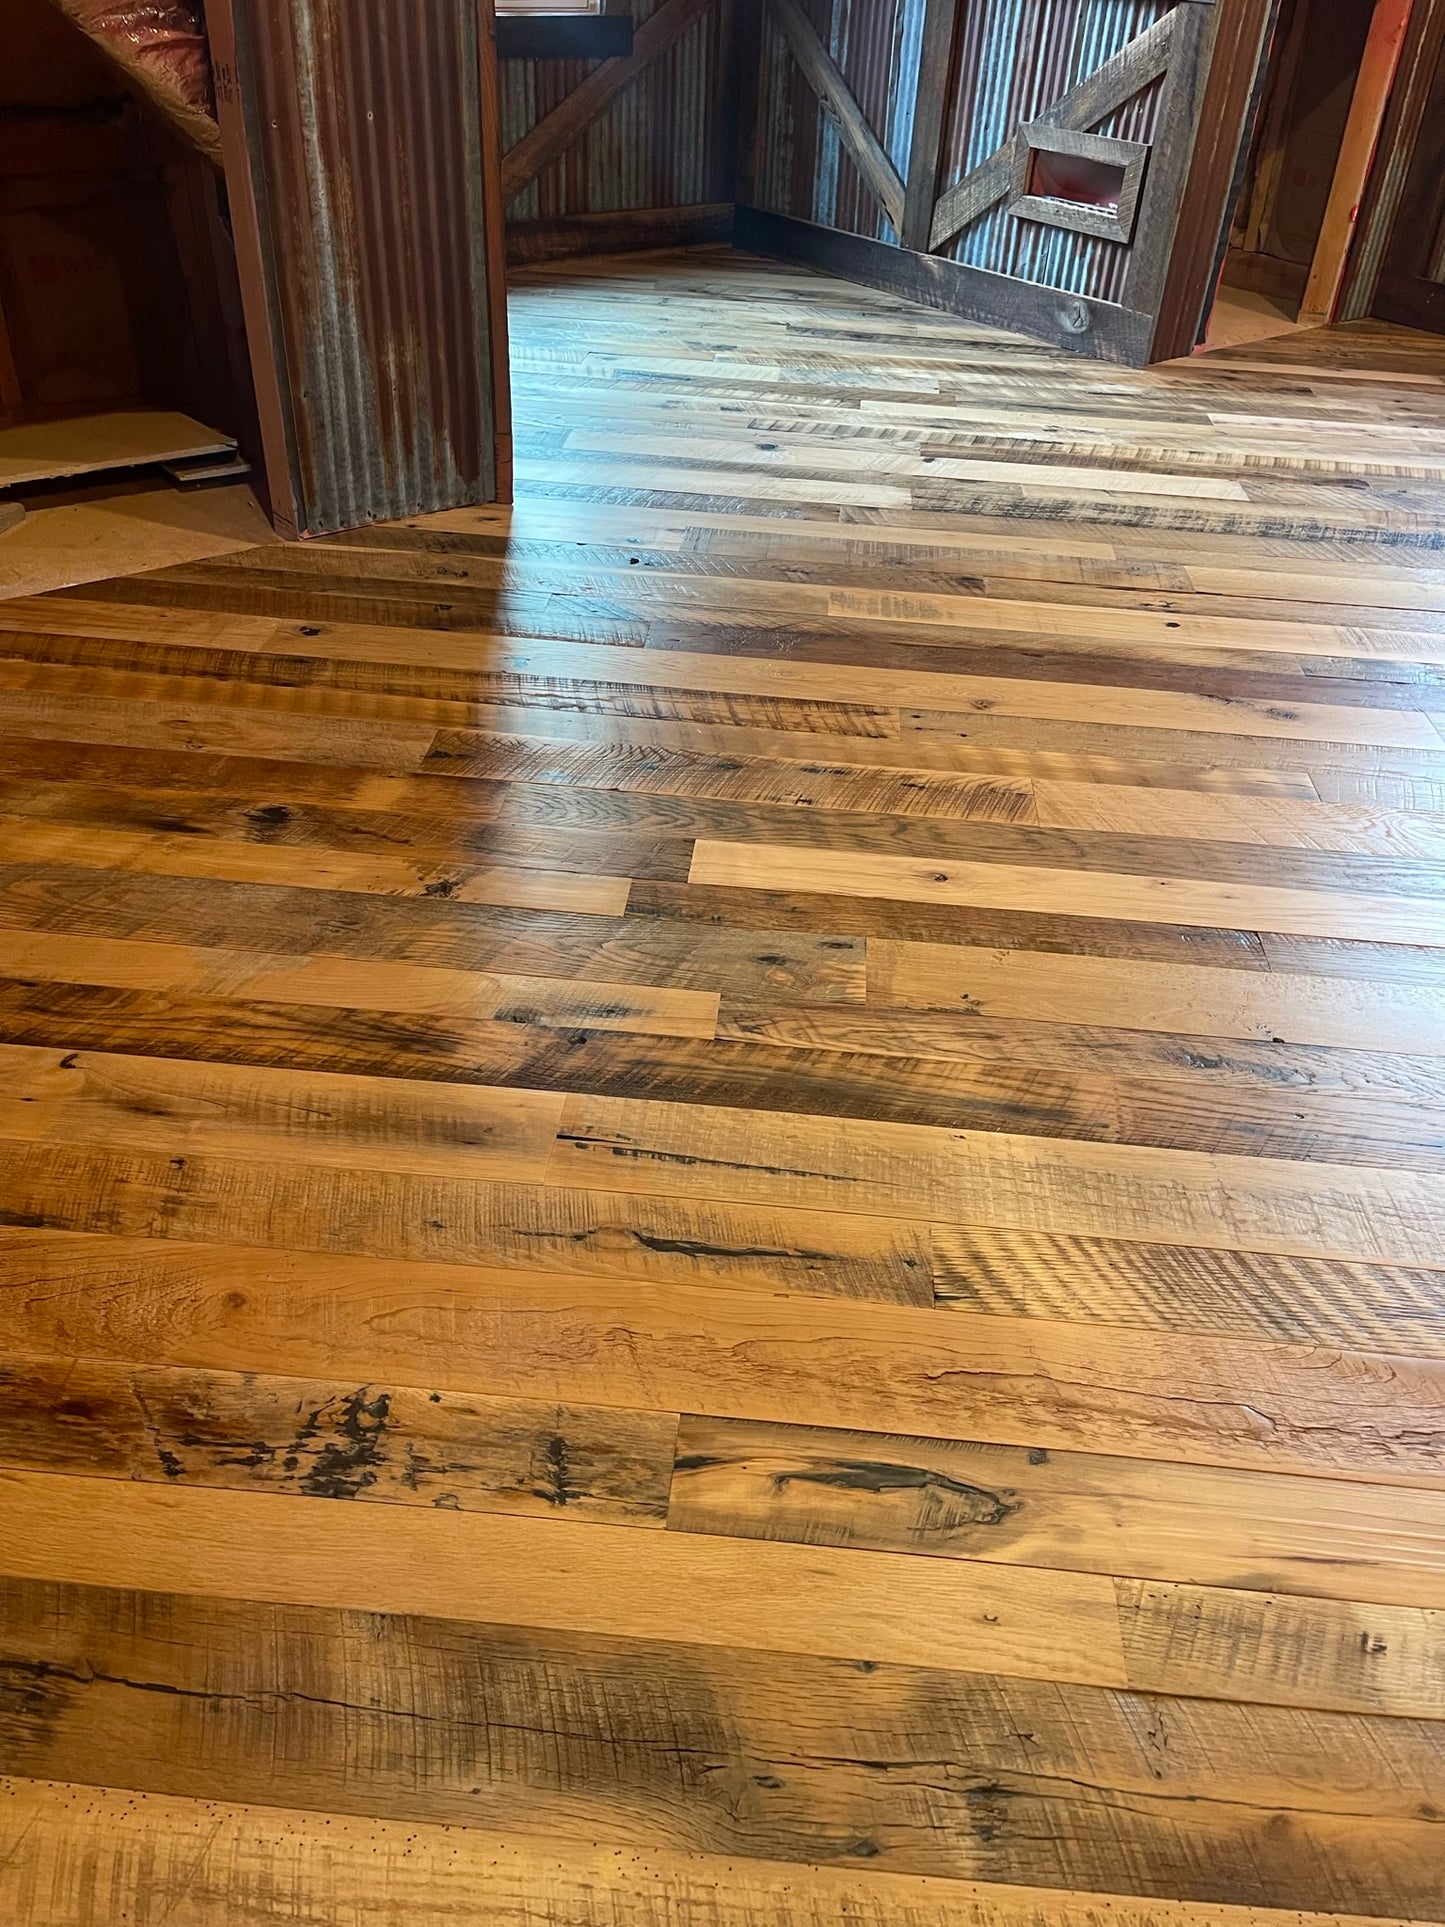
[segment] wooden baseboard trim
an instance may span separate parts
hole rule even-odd
[[[600,254],[728,241],[734,212],[730,202],[579,215],[552,219],[508,223],[506,237],[508,263],[520,264],[579,255]]]
[[[741,250],[818,267],[843,279],[860,282],[992,327],[1011,326],[1061,349],[1138,367],[1147,361],[1153,329],[1151,317],[1117,305],[1020,282],[934,255],[910,250],[740,204],[735,213],[732,242]]]

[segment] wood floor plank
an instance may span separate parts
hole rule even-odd
[[[1070,757],[1067,753],[978,748],[954,734],[913,732],[903,739],[895,708],[776,698],[655,692],[640,684],[418,668],[408,663],[347,663],[324,657],[229,652],[210,672],[250,688],[264,678],[294,682],[348,677],[359,684],[453,680],[465,693],[466,726],[492,737],[554,740],[562,745],[649,746],[711,757],[754,759],[732,786],[782,800],[816,792],[804,778],[824,769],[834,777],[834,793],[852,783],[871,809],[888,772],[956,779],[951,787],[937,779],[916,798],[899,776],[888,793],[904,809],[933,800],[970,802],[983,797],[986,777],[1005,793],[1034,776],[1066,783],[1080,781],[1320,800],[1308,774],[1284,768],[1208,767],[1186,761]],[[138,771],[150,757],[153,788],[161,788],[202,754],[192,751],[178,764],[156,751],[95,744],[85,759],[94,771],[126,763]],[[17,771],[45,766],[47,739],[6,738],[5,761]],[[375,773],[365,789],[376,796],[411,794],[405,778]],[[340,765],[285,765],[284,778],[316,788],[323,773]],[[709,772],[677,760],[673,777],[700,789]],[[733,775],[715,761],[713,781],[724,794]],[[121,646],[106,638],[85,639],[96,654]],[[73,639],[40,637],[37,644],[69,647]],[[64,759],[50,748],[51,767],[64,770]]]
[[[710,1038],[715,1031],[719,994],[679,988],[597,983],[579,984],[570,979],[474,972],[390,962],[384,965],[319,953],[302,959],[241,948],[212,949],[126,939],[23,934],[0,930],[0,974],[138,990],[168,989],[214,996],[415,1013],[421,1017],[480,1018],[574,1029],[638,1031],[649,1035]]]
[[[71,742],[120,743],[159,749],[205,749],[259,756],[304,756],[316,761],[392,769],[414,767],[424,755],[434,729],[425,723],[402,729],[390,720],[374,723],[359,720],[260,714],[233,706],[154,702],[106,703],[98,709],[84,696],[30,695],[12,689],[5,698],[6,734],[42,738],[60,737]]]
[[[843,735],[851,754],[862,744],[898,737],[897,717],[888,705],[759,696],[727,691],[670,691],[653,686],[633,659],[625,681],[598,679],[578,657],[579,675],[538,676],[491,666],[488,653],[464,638],[450,653],[458,660],[434,660],[447,647],[443,636],[418,651],[399,641],[395,629],[365,634],[372,647],[353,660],[343,652],[350,629],[344,625],[286,624],[238,616],[228,647],[218,646],[189,612],[150,607],[140,620],[121,603],[17,598],[0,605],[0,657],[86,668],[133,664],[198,681],[235,701],[263,701],[271,688],[295,705],[335,694],[343,703],[361,696],[380,701],[399,693],[457,705],[482,728],[486,710],[532,716],[534,733],[556,733],[569,717],[628,719],[664,724],[785,730],[803,737]],[[87,760],[104,763],[109,745],[96,744]],[[491,726],[521,728],[519,720]]]
[[[1113,1237],[1083,1237],[935,1224],[930,1239],[938,1304],[992,1313],[1175,1331],[1299,1339],[1413,1356],[1445,1357],[1445,1328],[1439,1315],[1445,1296],[1445,1270],[1314,1259],[1209,1246],[1174,1246]]]
[[[981,1132],[596,1097],[567,1100],[547,1169],[549,1182],[598,1183],[638,1192],[682,1190],[740,1201],[935,1217],[936,1221],[1085,1236],[1124,1236],[1151,1241],[1431,1265],[1438,1257],[1445,1220],[1445,1191],[1430,1175],[1271,1159],[1199,1154]]]
[[[1191,760],[1197,742],[1211,745],[1201,762],[1226,759],[1267,766],[1277,758],[1438,757],[1442,743],[1425,718],[1406,711],[1316,703],[1298,699],[1277,715],[1275,703],[1225,702],[1179,694],[950,672],[938,667],[936,645],[917,666],[870,667],[866,652],[857,663],[777,659],[763,653],[716,653],[716,647],[648,648],[566,639],[560,613],[540,636],[407,629],[405,639],[363,606],[348,613],[327,611],[320,623],[289,612],[257,616],[241,634],[254,648],[367,661],[424,663],[516,677],[611,682],[693,694],[904,709],[906,733],[953,734],[966,722],[974,742],[1008,741],[1047,750],[1073,733],[1108,754],[1111,734],[1136,755],[1167,761]],[[194,618],[192,610],[167,610],[165,584],[116,584],[117,598],[149,598],[131,611],[91,599],[74,602],[70,617],[46,616],[52,627],[64,618],[81,634],[147,638],[168,615],[181,618],[163,632],[184,636]],[[96,737],[101,745],[129,740],[112,728]],[[762,617],[754,634],[761,651],[770,633]],[[55,724],[16,734],[64,734]],[[250,754],[243,739],[233,745],[237,753]],[[218,589],[219,602],[237,598]]]
[[[805,1004],[765,1007],[743,1002],[722,1005],[717,1027],[719,1040],[763,1040],[792,1048],[885,1055],[898,1060],[927,1059],[965,1065],[1010,1065],[1016,1075],[1066,1071],[1108,1079],[1115,1090],[1183,1084],[1202,1118],[1223,1089],[1271,1091],[1282,1101],[1306,1099],[1306,1110],[1295,1114],[1324,1127],[1328,1112],[1308,1106],[1308,1094],[1386,1093],[1429,1103],[1445,1090],[1445,1063],[1435,1056],[1344,1044],[1291,1044],[1272,1034],[1224,1040],[1220,1035],[1049,1020],[1047,1015],[995,1018],[970,1009],[962,996],[956,1009],[921,1009],[880,1000],[864,1009]],[[1207,1006],[1191,1012],[1195,1022],[1208,1016]],[[959,1069],[960,1088],[967,1088],[968,1072]]]
[[[0,820],[15,837],[20,823],[35,820],[41,842],[93,831],[102,849],[113,835],[119,854],[135,848],[143,868],[147,841],[165,851],[183,839],[195,854],[210,841],[370,856],[379,844],[406,851],[415,864],[433,863],[431,895],[462,892],[466,874],[488,860],[559,869],[571,866],[678,881],[686,874],[693,839],[745,838],[756,843],[924,857],[938,861],[1123,873],[1143,877],[1316,889],[1416,898],[1445,892],[1445,864],[1353,851],[1328,857],[1306,850],[1267,849],[1236,841],[1035,828],[1032,824],[938,815],[925,792],[920,813],[824,807],[811,789],[788,786],[789,802],[738,802],[721,795],[650,794],[646,784],[593,787],[550,779],[498,782],[461,773],[441,754],[413,779],[332,778],[293,766],[242,765],[262,796],[181,789],[171,779],[159,790],[46,782],[10,785],[9,812]]]
[[[928,1227],[884,1218],[764,1209],[544,1185],[372,1169],[361,1186],[358,1173],[321,1164],[158,1153],[14,1140],[5,1145],[0,1223],[84,1232],[100,1229],[129,1237],[214,1243],[468,1266],[565,1269],[574,1274],[847,1296],[892,1303],[932,1304],[934,1294],[932,1243]]]
[[[1056,827],[1195,836],[1263,843],[1270,846],[1388,852],[1431,859],[1445,849],[1445,824],[1428,814],[1250,798],[1247,808],[1232,807],[1228,799],[1150,790],[1147,794],[1098,784],[1034,783],[1040,823]]]
[[[739,928],[565,909],[460,902],[455,894],[413,897],[312,889],[305,884],[306,859],[291,861],[284,884],[230,883],[213,877],[173,878],[87,866],[28,863],[0,866],[0,918],[10,928],[225,948],[239,932],[263,933],[268,952],[292,958],[312,953],[496,974],[678,988],[761,998],[863,1003],[866,950],[853,935],[752,924]],[[1253,960],[1265,967],[1262,947]]]
[[[1157,1690],[1166,1677],[1172,1690],[1203,1695],[1248,1695],[1257,1684],[1261,1697],[1280,1704],[1312,1704],[1321,1679],[1331,1679],[1331,1704],[1388,1713],[1409,1707],[1445,1709],[1445,1614],[1436,1608],[1413,1613],[1401,1608],[1341,1606],[1333,1602],[1287,1600],[1260,1592],[1218,1591],[1123,1578],[1115,1580],[1130,1685],[1144,1691]]]
[[[1176,1699],[1139,1699],[1101,1689],[965,1674],[471,1626],[439,1620],[9,1580],[0,1585],[0,1664],[27,1689],[25,1713],[8,1724],[3,1764],[39,1780],[116,1781],[153,1795],[256,1801],[458,1828],[545,1834],[549,1841],[647,1846],[646,1805],[665,1800],[672,1846],[735,1856],[739,1873],[782,1860],[803,1880],[808,1864],[939,1877],[1038,1882],[1051,1909],[1093,1882],[1264,1902],[1292,1894],[1307,1866],[1318,1898],[1337,1906],[1429,1907],[1434,1881],[1431,1824],[1416,1813],[1439,1789],[1438,1729],[1428,1723]],[[1279,1830],[1257,1779],[1261,1744],[1292,1759],[1291,1827]],[[665,1791],[649,1732],[660,1725],[675,1767]],[[1373,1779],[1353,1784],[1346,1761],[1357,1747],[1371,1751]],[[261,1719],[274,1737],[264,1754],[249,1742]]]
[[[412,1009],[406,979],[395,1009],[369,1010],[366,997],[386,999],[386,976],[373,967],[316,968],[314,1001],[292,1001],[283,967],[263,1000],[236,994],[221,980],[215,997],[102,988],[96,981],[135,975],[135,960],[82,962],[67,956],[60,971],[0,978],[0,1037],[13,1047],[65,1047],[105,1054],[540,1092],[566,1092],[789,1113],[808,1105],[811,1115],[1237,1156],[1433,1171],[1445,1169],[1438,1098],[1445,1071],[1440,1059],[1352,1054],[1343,1073],[1304,1054],[1303,1067],[1292,1067],[1287,1049],[1273,1062],[1237,1067],[1210,1045],[1172,1038],[1173,1060],[1160,1076],[1131,1062],[1089,1065],[1086,1047],[1067,1070],[1017,1066],[979,1037],[980,1063],[970,1048],[932,1047],[926,1017],[879,1044],[876,1018],[858,1018],[833,1049],[828,1007],[794,1025],[785,1013],[764,1042],[742,1034],[677,1040],[655,1008],[669,993],[588,1000],[579,986],[539,1011],[510,1000],[491,1018]],[[1215,1091],[1186,1074],[1191,1059],[1220,1073]],[[191,955],[177,978],[214,969]],[[592,1027],[589,1006],[610,1020]]]
[[[869,939],[867,961],[869,1003],[883,1009],[956,1011],[967,1017],[1118,1026],[1122,1029],[1360,1050],[1436,1054],[1445,1035],[1445,987],[1309,975],[1285,965],[1264,973],[1189,963],[1048,954],[1036,951],[897,941]]]
[[[1027,719],[978,709],[913,707],[900,694],[901,732],[905,739],[915,733],[964,741],[976,750],[1028,752],[1204,766],[1238,766],[1368,774],[1385,773],[1438,779],[1439,751],[1422,741],[1414,747],[1361,745],[1345,729],[1312,740],[1298,733],[1244,738],[1220,729],[1218,720],[1201,719],[1193,728],[1123,725],[1109,720]]]
[[[688,881],[725,886],[759,882],[770,888],[836,890],[893,899],[948,902],[1000,909],[1040,909],[1067,915],[1072,906],[1082,913],[1145,921],[1168,921],[1212,927],[1266,928],[1305,935],[1359,935],[1382,941],[1428,944],[1445,942],[1445,915],[1436,896],[1372,897],[1347,890],[1312,890],[1197,881],[1171,876],[1144,877],[1091,870],[1084,885],[1072,874],[1041,868],[920,859],[825,850],[811,850],[698,839]]]
[[[394,1506],[360,1508],[295,1497],[0,1469],[0,1568],[7,1576],[98,1583],[332,1607],[351,1603],[373,1612],[418,1612],[466,1620],[665,1639],[682,1623],[692,1598],[708,1597],[708,1620],[688,1619],[690,1636],[704,1644],[882,1662],[980,1667],[1025,1677],[1055,1677],[1064,1654],[1066,1672],[1080,1684],[1126,1685],[1113,1585],[1091,1575],[1056,1575],[1044,1600],[1032,1572],[748,1542],[749,1558],[702,1537],[514,1515]],[[1358,1698],[1362,1686],[1331,1669],[1307,1704]],[[1397,1665],[1374,1697],[1399,1693],[1398,1713],[1414,1713],[1419,1690]]]
[[[857,1927],[891,1927],[904,1916],[916,1927],[1032,1927],[1046,1906],[1059,1927],[1093,1927],[1102,1917],[1121,1927],[1420,1927],[1419,1920],[1169,1900],[1131,1901],[1089,1894],[1059,1897],[1028,1889],[850,1870],[811,1869],[802,1879],[793,1865],[761,1863],[741,1873],[733,1861],[658,1848],[565,1850],[518,1835],[458,1834],[447,1827],[320,1816],[309,1810],[187,1800],[23,1779],[4,1783],[0,1793],[17,1835],[17,1849],[0,1867],[0,1890],[39,1927],[95,1927],[95,1891],[168,1909],[176,1927],[238,1927],[237,1895],[257,1897],[238,1921],[252,1927],[278,1892],[301,1905],[320,1927],[401,1927],[446,1892],[460,1917],[486,1918],[501,1927],[525,1927],[549,1917],[584,1927],[611,1927],[622,1904],[639,1927],[680,1927],[706,1909],[717,1927],[824,1927],[846,1908]]]
[[[1430,982],[1439,962],[1435,951],[1359,941],[1268,938],[1265,934],[1232,928],[1207,930],[1169,923],[1142,924],[1098,917],[982,909],[940,904],[915,904],[837,893],[678,883],[665,879],[634,879],[627,910],[636,919],[663,919],[700,926],[699,935],[722,922],[739,929],[819,931],[872,939],[872,949],[889,943],[928,942],[997,950],[1128,958],[1184,964],[1207,964],[1233,970],[1268,971],[1271,951],[1283,945],[1301,953],[1316,945],[1330,957],[1330,975]]]
[[[28,1359],[11,1355],[1,1365],[0,1464],[27,1470],[473,1511],[565,1516],[617,1524],[663,1525],[673,1464],[676,1419],[673,1415],[537,1404],[473,1394],[462,1398],[414,1387],[198,1371],[166,1366],[135,1368],[104,1361]]]
[[[1046,640],[1057,649],[1139,654],[1154,663],[1189,660],[1218,666],[1227,658],[1288,676],[1295,656],[1337,657],[1357,653],[1389,662],[1439,663],[1445,656],[1437,621],[1393,609],[1386,628],[1365,627],[1358,608],[1333,604],[1326,581],[1310,605],[1285,610],[1262,593],[1193,597],[1182,571],[1172,584],[1161,584],[1156,570],[1090,572],[1085,594],[1058,584],[1037,582],[1026,602],[1009,576],[961,575],[893,564],[887,591],[877,590],[878,569],[835,554],[813,563],[747,544],[728,567],[717,551],[626,553],[597,548],[488,553],[463,539],[385,530],[297,549],[244,551],[202,573],[209,580],[234,575],[278,583],[307,576],[329,591],[341,579],[350,584],[433,585],[441,593],[460,580],[492,591],[499,623],[514,610],[517,598],[544,590],[557,595],[622,599],[642,613],[659,604],[707,622],[770,610],[804,621],[900,622],[914,629],[967,629],[970,642]],[[1174,587],[1165,606],[1132,584],[1147,575],[1149,588]],[[927,634],[911,638],[926,645],[946,640]],[[21,686],[64,688],[42,680]]]
[[[1445,1495],[1339,1482],[1020,1448],[683,1416],[667,1516],[668,1529],[1135,1575],[1242,1589],[1422,1606],[1438,1604],[1445,1570]]]
[[[109,1146],[166,1155],[227,1154],[243,1158],[297,1160],[351,1170],[479,1177],[527,1182],[543,1177],[564,1103],[552,1094],[436,1086],[388,1079],[309,1078],[282,1070],[219,1067],[180,1059],[161,1060],[0,1046],[5,1095],[0,1096],[0,1136],[24,1141]]]
[[[640,1638],[665,1639],[700,1591],[709,1598],[708,1618],[688,1623],[693,1643],[1069,1680],[1073,1683],[1157,1691],[1163,1670],[1189,1695],[1421,1719],[1445,1717],[1445,1612],[1051,1572],[1044,1588],[1035,1569],[679,1533],[635,1531],[594,1523],[396,1506],[359,1508],[302,1498],[4,1470],[0,1470],[0,1568],[7,1576],[135,1586],[300,1604],[429,1615]]]
[[[636,748],[507,737],[478,730],[440,730],[421,768],[443,767],[448,774],[511,781],[555,781],[582,788],[615,789],[646,794],[713,796],[815,807],[953,819],[1028,822],[1034,820],[1031,786],[1025,780],[938,774],[922,769],[906,769],[894,774],[837,760],[794,762],[779,752],[766,757],[727,752],[713,757],[645,742]]]
[[[437,1390],[800,1423],[1263,1470],[1270,1468],[1439,1489],[1438,1418],[1443,1370],[1439,1361],[1231,1336],[1198,1336],[1185,1345],[1176,1332],[867,1303],[719,1285],[704,1273],[685,1285],[614,1274],[431,1263],[301,1250],[209,1245],[22,1226],[0,1230],[0,1254],[18,1289],[0,1296],[0,1327],[16,1351],[217,1369],[417,1382]]]
[[[1445,1125],[1445,354],[1433,336],[1350,322],[1139,371],[1094,361],[804,269],[710,248],[553,262],[511,278],[517,500],[104,577],[105,555],[66,551],[64,589],[0,602],[0,1773],[0,1917],[33,1927],[383,1927],[486,1919],[528,1927],[1334,1927],[1439,1920],[1445,1714]]]
[[[626,906],[626,880],[534,870],[504,863],[448,861],[441,853],[418,860],[386,854],[311,851],[302,865],[290,851],[250,842],[194,844],[184,831],[172,834],[117,830],[101,834],[17,817],[0,820],[0,862],[40,861],[154,875],[328,890],[434,897],[515,907],[616,915]]]

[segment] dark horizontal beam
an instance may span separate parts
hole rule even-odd
[[[1011,328],[1067,350],[1138,367],[1148,359],[1153,317],[1103,301],[1013,279],[928,253],[911,250],[740,204],[735,213],[733,243],[740,250],[811,265],[849,281],[859,282],[994,328]]]
[[[624,210],[507,222],[506,245],[508,262],[523,263],[559,258],[725,243],[731,238],[733,211],[731,203],[708,203],[640,210]]]
[[[495,26],[499,59],[604,59],[628,56],[633,51],[633,22],[630,13],[530,13],[499,15]]]

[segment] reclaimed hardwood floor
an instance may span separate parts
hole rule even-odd
[[[825,279],[710,251],[526,274],[514,298],[519,501],[0,603],[0,1919],[17,1927],[841,1927],[1304,1927],[1445,1918],[1445,342],[1372,326],[1266,342],[1142,374],[1093,365]]]

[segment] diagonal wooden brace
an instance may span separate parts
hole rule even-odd
[[[829,114],[864,183],[897,232],[903,228],[906,195],[903,180],[859,106],[849,86],[797,0],[768,0],[769,9],[803,74]]]
[[[1178,6],[1034,118],[1039,123],[1082,132],[1123,104],[1167,69],[1176,40],[1180,10]],[[930,230],[929,248],[936,251],[1009,192],[1013,181],[1015,146],[1013,137],[939,197]]]

